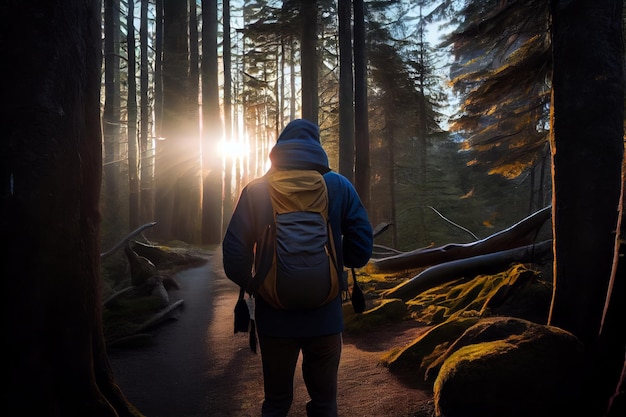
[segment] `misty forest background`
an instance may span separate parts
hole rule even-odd
[[[100,256],[138,227],[157,222],[143,232],[154,243],[180,242],[217,249],[241,187],[265,171],[268,152],[288,120],[299,117],[318,122],[332,168],[350,178],[367,208],[373,225],[392,224],[375,242],[401,251],[483,239],[550,205],[553,288],[547,324],[570,332],[585,346],[581,374],[587,416],[604,416],[614,395],[624,398],[626,286],[624,268],[624,5],[622,0],[573,1],[562,0],[318,1],[34,0],[2,2],[0,6],[0,45],[3,52],[1,94],[8,104],[0,114],[7,140],[0,141],[0,231],[7,244],[3,251],[4,327],[7,337],[6,408],[20,415],[139,416],[117,385],[107,357],[102,318],[103,278],[114,276]],[[445,38],[432,37],[441,24]]]
[[[498,9],[483,1],[457,10],[454,3],[394,1],[359,3],[364,14],[354,16],[354,53],[351,44],[351,2],[322,1],[303,5],[313,11],[301,15],[298,2],[268,1],[210,2],[202,8],[194,2],[130,1],[104,1],[103,124],[104,139],[103,216],[103,248],[110,248],[129,231],[147,222],[158,222],[146,235],[165,241],[180,240],[195,244],[219,243],[241,187],[267,169],[267,155],[283,127],[293,118],[304,117],[319,123],[332,168],[353,180],[368,210],[373,225],[393,224],[376,242],[400,250],[483,238],[550,204],[551,192],[548,137],[550,74],[548,11],[546,2],[529,3]],[[301,27],[311,27],[311,43],[301,42]],[[441,40],[435,32],[445,21],[447,37]],[[306,95],[314,96],[316,103],[306,109]],[[468,42],[481,27],[480,42]],[[359,34],[359,19],[368,29]]]

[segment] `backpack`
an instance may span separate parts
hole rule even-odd
[[[325,181],[321,173],[314,170],[272,170],[266,176],[275,221],[266,228],[260,244],[263,256],[272,260],[268,270],[258,288],[259,295],[275,308],[291,310],[313,309],[324,305],[336,298],[340,291],[338,266],[332,231],[328,217],[328,194]]]

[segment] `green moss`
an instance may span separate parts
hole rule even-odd
[[[521,264],[516,264],[507,270],[497,274],[458,279],[423,292],[407,302],[414,319],[423,323],[431,324],[438,324],[451,317],[468,316],[487,316],[494,313],[505,314],[514,311],[512,315],[524,318],[536,317],[540,320],[546,308],[546,298],[549,298],[549,285],[537,279],[538,273]]]
[[[388,323],[397,322],[407,318],[408,317],[406,305],[400,299],[391,299],[387,300],[377,300],[373,302],[373,306],[361,314],[355,314],[350,303],[344,303],[344,321],[346,333],[355,334],[361,334],[373,330],[378,327]]]
[[[381,357],[381,364],[389,368],[391,372],[406,374],[408,370],[414,377],[410,380],[417,385],[425,385],[424,377],[426,370],[431,363],[444,353],[448,346],[479,320],[476,316],[472,318],[460,318],[447,321],[432,328],[418,338],[407,346],[390,350]]]

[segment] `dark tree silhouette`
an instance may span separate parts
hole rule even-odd
[[[599,415],[607,409],[607,398],[613,393],[621,372],[626,344],[626,337],[623,329],[624,297],[623,282],[618,286],[620,293],[611,294],[609,287],[614,261],[620,197],[623,181],[621,173],[624,153],[624,54],[622,24],[623,0],[604,0],[592,3],[560,1],[551,1],[553,65],[552,121],[551,125],[553,173],[554,291],[549,323],[569,331],[580,339],[585,347],[584,390],[590,394],[584,415]],[[601,325],[607,298],[612,298],[603,333]]]
[[[365,6],[363,0],[357,0],[353,1],[354,15],[354,73],[355,91],[354,95],[355,103],[355,186],[364,205],[368,209],[370,209],[370,147],[367,92],[367,60],[365,48]]]
[[[302,101],[302,118],[318,123],[318,109],[319,105],[318,88],[318,54],[317,49],[318,13],[317,0],[303,0],[300,5],[300,17],[302,26],[301,41]]]
[[[149,69],[148,46],[148,6],[149,0],[140,0],[141,4],[140,15],[140,116],[140,198],[140,222],[144,223],[150,221],[154,221],[154,189],[153,160],[148,153],[153,151],[152,138],[149,133],[151,120],[149,98]],[[155,89],[157,84],[155,81]]]
[[[120,194],[121,177],[120,172],[121,110],[120,53],[120,39],[121,35],[120,26],[120,0],[104,0],[104,103],[102,128],[103,132],[103,157],[104,161],[103,178],[103,223],[110,225],[104,230],[103,239],[106,245],[116,240],[115,232],[125,231],[121,221],[122,205]]]
[[[12,102],[1,113],[4,136],[0,146],[2,186],[0,201],[1,222],[0,233],[8,244],[3,251],[2,268],[3,290],[7,296],[3,306],[6,363],[4,375],[9,382],[3,391],[3,410],[8,415],[39,416],[124,416],[140,415],[127,402],[114,381],[104,345],[100,287],[100,226],[99,199],[102,167],[100,117],[101,19],[100,1],[58,0],[37,0],[26,2],[4,2],[0,8],[0,42],[3,54],[1,95]],[[27,25],[17,16],[27,16],[30,20]]]
[[[126,23],[127,27],[127,42],[128,72],[127,115],[128,161],[128,170],[129,192],[128,203],[129,227],[131,230],[139,227],[140,199],[140,180],[139,171],[140,167],[139,152],[140,147],[137,136],[137,115],[138,111],[137,104],[136,61],[135,45],[134,10],[134,0],[128,0],[128,7]]]
[[[350,181],[354,183],[354,166],[355,152],[354,145],[355,141],[354,122],[354,90],[352,34],[352,27],[351,23],[352,11],[352,2],[349,0],[338,0],[338,30],[340,54],[339,97],[339,173],[347,177]]]

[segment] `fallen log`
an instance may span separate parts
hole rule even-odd
[[[171,304],[160,310],[146,321],[133,330],[132,333],[107,341],[107,347],[140,346],[144,346],[147,344],[152,343],[152,335],[145,332],[157,326],[170,319],[176,319],[179,317],[184,306],[184,300],[179,300],[172,304]]]
[[[437,247],[422,248],[383,258],[371,260],[369,264],[373,272],[392,272],[434,265],[457,259],[463,259],[519,247],[530,244],[535,240],[539,229],[551,216],[551,205],[536,212],[510,227],[481,240],[465,244],[449,244]]]
[[[552,240],[547,240],[538,243],[516,248],[443,263],[428,268],[409,280],[381,293],[382,297],[387,299],[398,298],[404,301],[410,300],[426,290],[464,276],[472,276],[497,273],[505,269],[513,263],[542,262],[552,254]]]
[[[103,302],[103,306],[106,307],[110,307],[115,304],[118,299],[123,296],[132,292],[135,289],[131,286],[130,286],[116,292],[110,296]]]
[[[163,322],[171,318],[175,318],[179,311],[183,306],[185,300],[179,300],[174,303],[167,306],[158,312],[148,320],[138,327],[135,332],[139,333],[142,332]]]
[[[374,244],[373,247],[372,258],[376,258],[387,257],[399,254],[400,254],[404,253],[396,249],[381,245]]]
[[[133,238],[148,228],[153,227],[157,222],[152,222],[143,225],[137,228],[126,236],[126,237],[119,241],[114,247],[109,250],[105,252],[100,254],[100,258],[106,258],[114,253],[123,246],[127,244]]]

